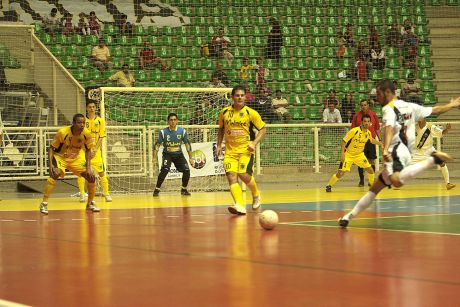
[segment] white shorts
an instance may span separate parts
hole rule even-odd
[[[395,146],[391,152],[392,158],[392,162],[385,162],[384,165],[383,170],[381,174],[385,184],[391,185],[390,176],[395,172],[399,172],[403,169],[411,164],[411,156],[410,152],[404,143],[400,143]]]
[[[432,153],[436,152],[437,151],[433,148],[432,150],[429,150],[423,153],[424,152],[416,152],[412,155],[412,159],[411,164],[414,164],[419,162],[424,161],[430,157],[431,157]]]

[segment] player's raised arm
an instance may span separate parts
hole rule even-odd
[[[454,99],[451,99],[449,103],[442,105],[438,105],[433,107],[432,110],[432,114],[436,115],[444,113],[454,108],[459,108],[460,106],[460,97],[458,97]]]

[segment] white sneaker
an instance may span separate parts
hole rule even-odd
[[[86,202],[86,201],[88,194],[86,193],[80,194],[82,193],[78,193],[80,198],[79,197],[79,202]]]
[[[235,204],[235,205],[230,206],[228,207],[228,211],[233,214],[240,215],[246,215],[246,210],[245,206],[239,206]]]
[[[45,214],[43,215],[48,215],[48,208],[47,206],[48,204],[44,202],[42,202],[39,207],[40,213]]]
[[[87,204],[86,209],[88,211],[95,212],[99,212],[102,210],[96,206],[95,201],[93,201],[89,204]]]
[[[112,197],[108,194],[106,195],[104,195],[106,202],[112,202]]]
[[[261,205],[261,196],[259,195],[260,196],[253,197],[252,209],[255,210],[259,209]]]

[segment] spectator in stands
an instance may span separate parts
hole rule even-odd
[[[283,44],[283,39],[279,22],[276,18],[272,17],[270,17],[269,22],[271,26],[271,30],[268,36],[267,42],[266,51],[265,53],[267,58],[271,59],[275,59],[278,63],[280,59],[280,50]]]
[[[398,82],[397,80],[393,80],[393,83],[395,87],[395,95],[399,100],[401,97],[401,89],[399,87]]]
[[[99,40],[99,44],[92,49],[92,58],[93,64],[98,70],[102,72],[106,69],[112,69],[113,65],[109,60],[110,58],[110,52],[109,48],[105,45],[105,43],[104,39],[100,38]]]
[[[415,27],[414,27],[412,22],[411,19],[407,18],[408,19],[405,19],[400,29],[400,33],[403,37],[407,32],[408,27],[409,29],[409,31],[413,34],[415,34]]]
[[[360,40],[356,48],[355,56],[358,58],[363,57],[363,59],[367,61],[368,60],[370,56],[370,52],[368,48],[365,44],[364,40]]]
[[[191,125],[202,125],[206,124],[205,119],[203,115],[203,111],[201,108],[197,108],[195,112],[195,116],[189,120],[188,124]]]
[[[168,70],[168,66],[164,60],[160,58],[155,56],[155,52],[154,51],[150,46],[149,42],[145,41],[147,42],[144,42],[144,47],[139,53],[139,64],[141,69],[145,69],[146,66],[160,64],[163,71],[164,71]]]
[[[66,13],[64,17],[64,19],[62,23],[62,33],[67,35],[68,34],[73,34],[75,31],[75,27],[72,20],[73,19],[73,15],[69,13]]]
[[[378,117],[370,108],[368,103],[365,99],[360,101],[361,110],[354,115],[351,126],[352,128],[360,126],[362,122],[362,118],[364,114],[370,115],[371,120],[371,124],[369,128],[373,138],[380,140],[382,139],[379,131],[380,129],[380,125]],[[364,152],[366,157],[374,170],[375,170],[376,149],[375,145],[368,141],[365,146]],[[360,179],[359,184],[360,187],[364,186],[364,174],[362,168],[358,168],[359,175]]]
[[[419,83],[415,81],[413,72],[408,75],[407,82],[403,88],[403,97],[404,95],[406,101],[413,102],[413,103],[422,104],[421,100],[419,96],[421,89],[420,85]]]
[[[355,42],[353,38],[352,28],[351,24],[347,24],[346,27],[346,28],[343,34],[343,38],[344,38],[346,42],[346,46],[349,47],[353,47],[355,46]]]
[[[224,88],[226,87],[225,84],[222,83],[218,77],[218,76],[213,74],[211,80],[208,82],[207,87],[210,88]]]
[[[255,97],[251,91],[249,86],[247,86],[245,87],[246,97],[246,103],[250,104],[254,102],[255,101]]]
[[[99,20],[94,11],[91,11],[89,16],[89,20],[88,23],[91,33],[92,34],[97,36],[100,37],[100,27]]]
[[[359,57],[358,56],[356,63],[355,62],[356,75],[356,79],[359,81],[366,81],[367,79],[367,64],[363,56]]]
[[[208,100],[212,107],[221,107],[225,105],[226,104],[226,100],[224,98],[224,94],[222,93],[210,93],[206,95]],[[206,83],[206,87],[211,88],[224,88],[226,87],[224,83],[222,83],[218,77],[218,76],[213,74],[210,81]]]
[[[342,123],[342,118],[340,112],[335,106],[337,106],[333,103],[330,103],[326,109],[324,109],[323,114],[323,122],[326,123]]]
[[[382,48],[381,44],[377,41],[373,46],[371,50],[371,62],[373,66],[373,69],[382,70],[385,68],[385,52]]]
[[[246,57],[245,56],[243,65],[240,68],[239,75],[240,79],[240,83],[243,85],[247,85],[249,80],[249,75],[250,71],[254,69],[255,67],[249,63],[249,58]]]
[[[271,98],[269,97],[267,87],[266,89],[265,87],[260,89],[259,93],[253,105],[249,105],[252,107],[257,111],[258,111],[264,121],[271,123],[274,119],[275,115],[274,117],[272,102]]]
[[[404,36],[403,34],[404,62],[404,66],[414,69],[416,68],[416,58],[417,54],[418,40],[417,36],[413,33],[412,32],[410,27],[406,25],[406,30]]]
[[[231,42],[230,38],[224,35],[224,29],[220,28],[217,36],[212,37],[212,45],[215,53],[217,57],[222,57],[226,59],[230,65],[234,57],[228,50],[230,42]]]
[[[340,103],[336,96],[336,91],[333,89],[332,88],[329,92],[328,96],[324,101],[324,109],[327,109],[330,104],[335,104],[333,105],[338,106]]]
[[[374,46],[379,41],[378,38],[378,33],[376,29],[375,25],[369,25],[369,46]]]
[[[346,93],[342,101],[340,110],[342,115],[348,115],[348,112],[350,112],[352,117],[354,115],[355,107],[355,103],[351,92],[347,92],[349,93]]]
[[[217,63],[216,65],[216,69],[213,73],[213,78],[214,76],[217,77],[225,86],[229,86],[230,85],[229,80],[226,74],[223,70],[223,66],[221,63]]]
[[[268,74],[268,69],[265,68],[263,64],[263,59],[261,58],[257,58],[256,63],[255,70],[256,68],[256,84],[257,92],[258,92],[263,88],[265,88],[266,82],[266,80],[265,79]]]
[[[286,98],[283,97],[282,94],[281,90],[276,90],[275,93],[275,98],[272,99],[272,107],[273,105],[275,115],[277,116],[279,120],[281,120],[285,122],[287,122],[289,118],[289,114],[288,107],[289,109],[289,104]]]
[[[388,33],[387,32],[386,43],[389,47],[393,47],[398,48],[401,46],[402,36],[400,32],[399,30],[398,32],[397,24],[393,23],[395,24],[392,24],[390,29]]]
[[[125,35],[131,35],[132,33],[132,24],[128,22],[127,21],[127,15],[125,14],[121,14],[119,18],[115,18],[114,26],[118,27],[119,31],[120,34]]]
[[[342,59],[343,58],[345,54],[346,48],[345,46],[347,42],[346,41],[343,36],[342,33],[339,32],[338,35],[338,46],[337,55],[338,59]]]
[[[111,81],[115,81],[117,82],[117,86],[122,87],[134,87],[136,82],[133,75],[129,70],[129,68],[128,64],[123,64],[122,69],[122,70],[117,72],[111,76],[110,76],[108,80]]]
[[[78,23],[76,28],[76,32],[79,34],[84,35],[90,35],[91,31],[85,15],[82,11],[79,15],[79,18]]]
[[[54,35],[55,33],[59,33],[62,31],[61,20],[57,13],[57,8],[52,8],[50,14],[44,18],[43,23],[45,31],[51,35]]]

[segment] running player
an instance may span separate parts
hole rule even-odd
[[[396,187],[400,187],[422,171],[445,162],[452,159],[448,154],[441,152],[435,152],[426,160],[409,166],[411,159],[410,150],[414,149],[415,137],[415,126],[416,122],[433,114],[440,114],[460,106],[460,97],[451,100],[448,104],[431,107],[425,107],[399,100],[395,97],[395,85],[389,80],[382,80],[377,86],[377,98],[382,106],[382,126],[384,133],[384,148],[383,153],[384,161],[384,168],[379,176],[379,180],[375,181],[368,192],[362,197],[351,211],[339,219],[339,225],[342,227],[348,227],[349,221],[370,206],[376,196],[384,187],[392,185]]]
[[[415,148],[412,155],[412,164],[414,164],[427,159],[436,151],[433,145],[433,137],[440,138],[447,134],[451,127],[448,123],[444,128],[440,126],[435,125],[431,123],[427,123],[425,118],[417,123],[416,128],[416,137]],[[444,162],[440,167],[446,186],[447,190],[453,189],[457,185],[450,183],[449,172],[446,164]]]
[[[187,196],[191,195],[187,189],[188,184],[190,177],[190,170],[187,161],[184,156],[181,147],[182,143],[185,145],[190,161],[192,160],[192,150],[188,135],[185,129],[177,126],[178,120],[178,116],[174,113],[170,113],[168,116],[168,127],[161,130],[158,138],[156,142],[153,154],[153,164],[155,165],[159,148],[163,144],[163,155],[162,166],[157,181],[156,186],[153,192],[153,196],[159,196],[161,186],[170,170],[171,163],[173,163],[178,171],[183,173],[182,182],[181,195]]]
[[[107,202],[111,202],[112,199],[109,193],[109,186],[108,179],[105,173],[105,169],[102,157],[101,149],[103,138],[106,138],[105,124],[104,120],[96,114],[96,103],[91,101],[86,104],[87,117],[86,118],[86,129],[90,131],[92,136],[93,142],[95,145],[92,151],[92,156],[91,163],[93,170],[99,174],[100,180],[101,185],[103,190],[103,194]],[[85,202],[85,179],[80,176],[77,180],[78,185],[80,193],[80,202]]]
[[[345,172],[349,172],[353,164],[355,164],[359,167],[363,168],[368,172],[369,182],[372,185],[374,181],[374,170],[363,152],[368,141],[375,145],[381,145],[381,143],[373,138],[372,134],[369,128],[371,124],[371,117],[367,114],[363,114],[360,126],[350,129],[342,141],[341,146],[341,162],[338,171],[330,179],[326,187],[326,192],[331,192],[334,184],[345,175]]]
[[[88,197],[86,210],[99,213],[100,209],[96,207],[93,201],[95,193],[95,177],[91,167],[92,146],[94,145],[92,137],[89,131],[85,129],[85,116],[81,114],[74,114],[72,126],[67,126],[59,130],[56,134],[49,148],[48,153],[49,177],[45,186],[44,191],[43,199],[40,205],[40,213],[48,215],[48,199],[54,188],[59,177],[63,178],[67,169],[77,176],[81,176],[88,181]]]
[[[235,86],[232,91],[233,105],[223,108],[219,115],[219,128],[216,149],[217,157],[222,153],[222,142],[225,137],[225,146],[224,167],[234,201],[234,205],[229,206],[228,210],[233,214],[243,215],[246,214],[245,202],[243,198],[243,193],[238,181],[238,177],[250,188],[253,198],[252,209],[256,210],[260,207],[261,203],[260,193],[253,175],[254,157],[254,153],[256,146],[265,134],[266,131],[265,124],[258,112],[245,105],[245,88],[241,86]],[[260,130],[255,136],[254,128]]]

